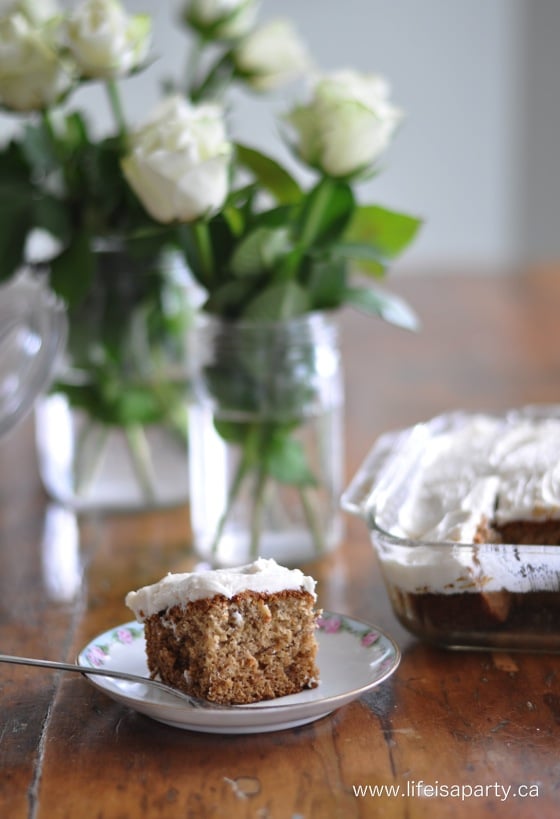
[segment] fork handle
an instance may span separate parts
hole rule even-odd
[[[55,670],[75,672],[85,675],[95,675],[114,678],[158,687],[170,694],[187,701],[195,707],[201,707],[196,699],[159,681],[126,672],[120,672],[115,670],[96,667],[87,667],[76,664],[18,656],[0,654],[0,662],[52,669]]]
[[[231,706],[224,704],[211,702],[186,693],[159,680],[125,672],[97,667],[88,667],[76,664],[18,656],[4,654],[0,654],[0,663],[6,663],[17,664],[63,671],[76,672],[86,676],[95,675],[119,679],[156,687],[176,697],[189,704],[194,709],[230,710]],[[242,710],[251,709],[251,705],[235,705],[235,710]],[[276,704],[264,707],[277,707]]]
[[[104,676],[130,680],[149,684],[150,680],[140,676],[116,671],[109,669],[104,669],[96,667],[87,667],[76,664],[47,660],[12,655],[0,654],[0,662],[47,668],[56,670],[77,672],[83,674],[87,674]]]

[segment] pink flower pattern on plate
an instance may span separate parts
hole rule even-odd
[[[91,665],[98,667],[103,666],[108,655],[107,654],[102,647],[98,645],[93,645],[88,651],[86,656]]]
[[[336,633],[341,630],[342,621],[340,617],[333,616],[331,617],[318,617],[318,624],[319,628],[327,633]]]
[[[89,648],[85,656],[90,665],[98,667],[103,666],[109,658],[111,647],[114,643],[119,643],[125,645],[131,644],[135,639],[139,639],[143,633],[141,629],[130,626],[118,628],[109,635],[109,644],[96,644]]]
[[[377,643],[380,636],[378,632],[369,628],[366,630],[356,628],[356,624],[351,618],[347,618],[336,615],[320,615],[317,620],[317,627],[326,633],[330,634],[334,634],[345,631],[359,637],[362,647],[370,647]]]

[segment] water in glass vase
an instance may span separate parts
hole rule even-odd
[[[52,499],[79,511],[136,510],[177,505],[188,500],[187,408],[189,383],[188,329],[195,317],[197,296],[189,273],[180,256],[170,251],[143,256],[132,252],[130,247],[119,242],[100,245],[95,255],[96,264],[91,289],[79,303],[68,309],[69,333],[65,353],[49,393],[35,405],[35,426],[39,470],[44,487]]]
[[[213,566],[233,566],[248,562],[256,557],[274,558],[285,565],[292,566],[320,557],[336,548],[342,536],[342,523],[339,506],[342,483],[343,446],[342,405],[338,403],[292,424],[289,430],[283,424],[279,433],[279,422],[266,420],[238,421],[221,416],[217,418],[208,404],[191,407],[189,411],[189,453],[191,522],[196,552]],[[271,441],[288,452],[287,458],[305,463],[306,478],[293,483],[287,475],[262,468],[262,457],[271,448]],[[236,440],[224,435],[226,427],[237,428]]]
[[[64,394],[55,393],[39,399],[35,409],[35,430],[38,456],[43,484],[49,495],[57,501],[78,511],[101,510],[123,511],[127,510],[171,507],[185,502],[188,497],[188,465],[186,412],[183,425],[156,424],[125,428],[97,423],[85,412],[72,406]]]

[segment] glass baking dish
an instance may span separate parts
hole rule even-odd
[[[453,435],[469,431],[474,423],[489,421],[503,426],[504,432],[511,431],[518,422],[545,423],[560,453],[560,406],[527,406],[501,415],[457,412],[441,415],[412,427],[383,435],[374,445],[341,498],[343,508],[365,520],[378,556],[384,580],[395,614],[404,627],[419,638],[448,648],[463,649],[469,648],[542,651],[560,651],[560,545],[541,545],[414,538],[403,532],[402,519],[418,486],[421,469],[433,452]],[[560,496],[560,462],[559,458],[548,481]],[[446,481],[446,465],[440,454],[442,479]],[[560,498],[556,497],[558,505],[552,516],[560,519]],[[478,436],[473,436],[472,447],[477,446]],[[457,464],[449,463],[449,476]]]

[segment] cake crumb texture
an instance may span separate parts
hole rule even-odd
[[[150,674],[189,694],[222,704],[243,704],[280,697],[318,686],[319,672],[315,662],[317,653],[315,597],[306,590],[283,590],[272,594],[244,590],[231,598],[220,595],[176,605],[148,617],[145,621],[146,653]]]

